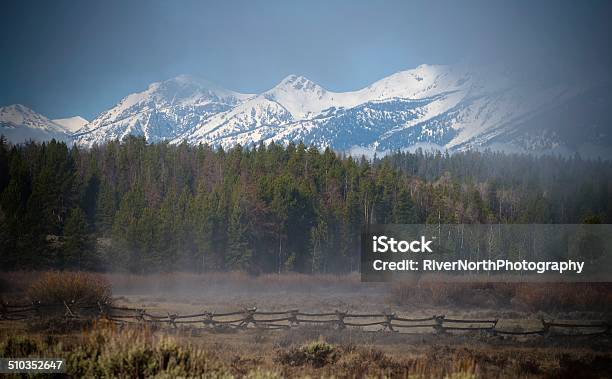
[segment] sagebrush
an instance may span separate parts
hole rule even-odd
[[[107,303],[111,301],[111,284],[103,277],[98,275],[82,272],[68,272],[52,271],[43,273],[31,283],[26,292],[28,298],[33,302],[44,304],[70,303],[87,304]]]

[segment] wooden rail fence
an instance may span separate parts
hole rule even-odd
[[[522,336],[532,335],[549,336],[587,336],[612,335],[609,321],[594,320],[560,321],[540,319],[540,327],[531,330],[515,329],[510,330],[497,327],[500,319],[473,319],[451,318],[444,315],[433,315],[429,317],[415,318],[402,317],[393,312],[373,313],[352,313],[336,310],[332,312],[305,312],[295,309],[280,311],[261,311],[256,308],[248,308],[232,312],[215,312],[205,311],[194,314],[169,313],[165,315],[149,313],[146,309],[115,306],[111,304],[83,304],[62,302],[53,304],[34,303],[23,305],[0,303],[0,321],[26,321],[58,316],[70,320],[80,320],[105,319],[121,325],[148,323],[158,325],[166,324],[175,328],[181,325],[189,325],[193,327],[214,328],[243,328],[253,327],[265,329],[290,329],[304,324],[315,325],[328,325],[338,329],[349,327],[364,327],[380,326],[380,331],[398,332],[418,328],[427,328],[438,334],[456,331],[473,332],[477,331],[497,335]]]

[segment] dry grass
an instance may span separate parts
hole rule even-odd
[[[215,377],[228,378],[239,377],[262,378],[291,377],[317,377],[356,378],[369,377],[412,378],[536,378],[608,377],[612,369],[612,356],[608,350],[597,351],[577,346],[572,348],[483,346],[474,342],[455,345],[440,341],[426,346],[421,343],[400,343],[388,346],[347,343],[343,340],[332,344],[324,336],[286,347],[280,347],[274,343],[274,333],[270,334],[268,342],[249,342],[244,337],[238,342],[232,341],[228,336],[212,334],[194,339],[179,333],[155,332],[145,327],[119,329],[112,324],[98,322],[90,330],[77,334],[62,336],[20,334],[0,330],[0,356],[52,356],[66,359],[69,377],[149,377],[158,378],[181,377]]]
[[[142,377],[198,377],[206,375],[213,377],[229,377],[229,371],[213,352],[195,348],[190,345],[179,345],[176,340],[165,336],[155,336],[146,328],[119,331],[114,325],[106,323],[98,323],[90,330],[79,335],[76,341],[45,341],[30,337],[18,336],[9,336],[0,345],[0,355],[5,356],[51,356],[65,358],[69,377],[131,378]]]
[[[396,305],[428,305],[461,308],[468,308],[481,307],[493,309],[514,309],[532,312],[544,311],[548,312],[569,311],[579,311],[608,312],[612,311],[612,284],[608,283],[461,283],[421,282],[417,284],[411,283],[393,283],[391,299]]]
[[[385,333],[370,333],[356,329],[339,330],[317,326],[305,326],[285,331],[247,330],[235,333],[210,330],[129,328],[119,329],[111,324],[94,322],[65,330],[46,328],[38,330],[16,324],[0,324],[0,356],[55,356],[67,358],[70,377],[238,377],[261,378],[292,377],[327,377],[350,378],[373,377],[455,378],[607,377],[612,369],[612,357],[609,339],[573,339],[568,342],[546,339],[528,339],[522,340],[473,336]],[[96,288],[107,288],[109,283],[125,297],[117,302],[131,304],[145,304],[156,312],[169,311],[193,312],[203,309],[237,309],[243,299],[258,299],[267,310],[271,303],[283,309],[297,307],[310,310],[337,309],[354,305],[358,311],[367,308],[373,310],[391,300],[406,312],[437,306],[463,314],[487,307],[485,312],[497,312],[504,307],[527,309],[589,309],[610,310],[610,285],[584,284],[530,284],[400,283],[376,285],[362,284],[356,275],[346,276],[268,275],[256,277],[241,273],[213,273],[201,275],[179,273],[158,275],[47,273],[0,273],[15,292],[35,286],[40,291],[53,291],[61,299],[88,298],[74,294],[87,283],[99,284]],[[74,275],[81,275],[78,280],[65,280]]]
[[[335,363],[339,358],[341,354],[339,350],[334,346],[324,341],[314,341],[298,347],[294,347],[286,351],[281,350],[278,355],[277,361],[284,365],[295,366],[300,366],[309,365],[318,368]]]
[[[608,312],[612,311],[612,283],[572,283],[550,284],[539,284],[523,283],[518,285],[514,293],[514,298],[518,303],[526,305],[528,310],[534,311],[541,309],[576,311],[595,311]]]
[[[111,286],[108,281],[98,275],[81,272],[65,272],[54,271],[43,273],[30,284],[26,291],[26,295],[31,301],[43,304],[71,303],[88,304],[104,303],[110,301],[111,297]]]

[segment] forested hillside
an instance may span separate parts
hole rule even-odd
[[[14,146],[0,138],[0,264],[3,269],[38,268],[71,268],[141,272],[180,270],[202,271],[239,269],[257,273],[282,271],[323,272],[356,270],[359,259],[359,233],[364,223],[546,223],[612,222],[612,163],[545,157],[510,156],[496,153],[459,153],[451,155],[424,153],[399,153],[371,161],[341,156],[329,150],[322,151],[299,144],[285,147],[273,144],[252,149],[237,147],[227,150],[188,145],[148,144],[141,138],[131,137],[123,141],[82,149],[55,142]]]

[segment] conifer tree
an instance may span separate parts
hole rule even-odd
[[[89,257],[91,252],[91,248],[87,231],[87,221],[85,213],[81,208],[75,207],[69,211],[64,228],[63,243],[63,247],[66,266],[80,270],[86,267],[86,261]]]
[[[252,255],[248,240],[249,234],[249,227],[241,199],[237,198],[234,202],[230,215],[228,226],[228,253],[226,259],[226,268],[233,270],[246,270],[249,268]]]
[[[359,257],[359,234],[362,226],[371,223],[578,223],[590,215],[596,215],[602,223],[612,223],[612,164],[608,161],[587,161],[576,158],[532,157],[486,152],[468,152],[448,154],[422,152],[399,152],[373,159],[349,157],[301,143],[285,146],[275,143],[255,147],[237,146],[226,150],[209,146],[172,145],[165,143],[147,144],[143,137],[128,137],[123,142],[113,141],[88,149],[68,148],[64,142],[31,143],[13,146],[0,137],[0,263],[8,269],[78,266],[80,236],[86,235],[88,247],[82,248],[81,267],[103,267],[144,272],[170,270],[207,270],[242,269],[254,272],[276,272],[289,269],[304,272],[325,272],[357,269]],[[103,260],[104,266],[93,266],[94,260]]]

